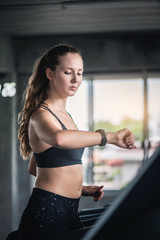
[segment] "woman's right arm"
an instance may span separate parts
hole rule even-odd
[[[50,145],[58,148],[67,149],[71,149],[87,147],[98,145],[101,143],[101,138],[102,140],[101,134],[98,132],[85,131],[75,130],[61,130],[61,126],[53,118],[50,114],[41,111],[36,114],[36,115],[32,121],[32,124],[39,139],[44,142]],[[126,128],[116,132],[106,132],[106,135],[108,144],[113,144],[123,148],[131,148],[129,149],[135,148],[134,144],[135,140],[133,133],[129,130]]]

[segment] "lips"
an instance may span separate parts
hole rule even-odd
[[[74,86],[71,86],[70,88],[71,90],[75,90],[78,89]]]

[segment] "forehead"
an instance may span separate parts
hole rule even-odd
[[[81,56],[77,53],[68,53],[64,56],[59,57],[59,67],[68,68],[83,69],[83,61]]]

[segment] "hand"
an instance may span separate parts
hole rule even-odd
[[[135,141],[135,138],[132,132],[126,128],[123,129],[116,132],[116,141],[115,145],[120,146],[118,147],[133,149],[137,147],[134,145]]]
[[[104,193],[102,189],[104,186],[83,186],[82,191],[82,196],[91,196],[95,198],[92,200],[97,201],[98,201],[103,197]]]

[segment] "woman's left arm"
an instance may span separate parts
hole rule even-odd
[[[33,154],[32,154],[29,164],[28,168],[28,172],[32,175],[36,177],[36,162]]]
[[[103,197],[104,193],[102,189],[104,187],[103,185],[101,186],[82,186],[82,196],[92,196],[94,199],[94,201],[98,201]]]

